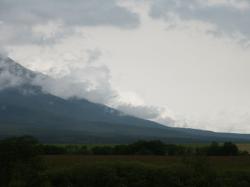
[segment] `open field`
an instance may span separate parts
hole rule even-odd
[[[59,169],[64,168],[81,166],[88,165],[93,165],[105,163],[111,164],[122,163],[132,163],[148,165],[148,166],[173,167],[178,165],[182,163],[185,157],[172,156],[99,156],[93,155],[89,156],[83,155],[46,155],[44,157],[49,168],[50,169]],[[233,170],[241,171],[250,171],[250,156],[211,156],[209,157],[204,157],[201,159],[205,159],[214,170],[221,171],[221,170],[226,171],[235,171]],[[197,158],[192,158],[195,159]]]
[[[62,187],[60,183],[75,186],[73,184],[91,186],[101,186],[114,187],[118,186],[141,187],[163,187],[167,186],[174,187],[192,187],[197,186],[212,187],[248,187],[250,184],[250,156],[213,156],[199,157],[193,156],[189,157],[175,156],[99,156],[93,155],[89,156],[77,155],[52,155],[48,156],[44,156],[47,166],[47,175],[54,186]]]
[[[246,151],[250,153],[250,144],[248,143],[243,143],[241,144],[235,144],[238,146],[239,150],[244,151]]]

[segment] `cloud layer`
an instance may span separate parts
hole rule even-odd
[[[51,32],[55,29],[61,29],[62,33],[63,26],[67,27],[67,30],[69,27],[92,26],[111,26],[125,28],[133,28],[139,25],[139,19],[138,15],[123,7],[119,6],[115,0],[101,1],[103,0],[77,0],[73,1],[61,0],[60,2],[56,0],[46,0],[42,1],[38,0],[27,0],[23,1],[13,0],[0,0],[0,42],[10,44],[10,42],[15,43],[26,43],[31,41],[34,42],[41,42],[43,38],[33,34],[34,29],[39,31],[39,25],[47,25],[46,31],[50,25]]]
[[[27,0],[23,1],[13,0],[0,0],[0,15],[2,23],[11,23],[19,25],[33,25],[39,23],[45,23],[51,20],[59,20],[63,21],[67,25],[75,25],[77,26],[82,25],[86,26],[87,25],[91,26],[106,25],[116,26],[123,27],[133,27],[137,25],[139,21],[138,16],[130,11],[123,7],[118,6],[115,0],[104,1],[100,0],[94,0],[90,1],[86,0],[76,0],[72,1],[62,0],[60,2],[56,0],[46,0],[42,1],[36,0]]]
[[[215,30],[211,30],[216,34],[227,34],[231,36],[237,35],[241,35],[250,39],[250,23],[249,19],[250,15],[250,2],[246,0],[191,0],[187,1],[179,0],[154,0],[151,7],[150,14],[153,18],[158,19],[163,19],[167,22],[169,22],[174,18],[178,18],[185,21],[198,21],[207,23],[215,26]]]

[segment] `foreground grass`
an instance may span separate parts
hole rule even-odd
[[[58,187],[71,186],[102,187],[178,187],[250,187],[250,156],[222,157],[195,157],[145,156],[100,156],[60,155],[55,156],[43,156],[48,166],[46,174],[50,180],[52,186]]]

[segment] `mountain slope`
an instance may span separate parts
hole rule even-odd
[[[12,60],[8,58],[0,58],[0,124],[0,137],[28,134],[35,136],[46,142],[61,143],[125,143],[134,141],[140,139],[160,139],[169,142],[186,142],[196,142],[216,140],[221,141],[229,140],[236,141],[250,141],[250,135],[230,134],[221,134],[212,132],[188,129],[174,128],[167,127],[154,122],[126,115],[116,110],[103,105],[93,103],[83,99],[72,99],[66,100],[50,94],[42,92],[40,87],[33,84],[33,80],[38,76],[45,76],[27,69],[16,63]]]
[[[185,133],[180,133],[176,130],[145,120],[135,118],[130,116],[126,116],[113,109],[100,105],[89,102],[85,100],[66,100],[47,94],[38,93],[30,95],[24,94],[20,90],[11,88],[0,92],[0,101],[1,105],[0,116],[0,124],[7,124],[8,124],[8,128],[12,127],[14,133],[8,130],[8,134],[13,134],[14,136],[18,129],[23,133],[27,134],[32,133],[38,129],[47,131],[47,133],[65,131],[63,136],[67,136],[68,132],[74,132],[77,134],[81,132],[85,135],[88,135],[100,137],[110,137],[116,139],[124,136],[132,139],[141,138],[174,138],[178,137],[183,138]],[[5,130],[3,125],[1,125],[1,129],[0,136]],[[37,136],[44,136],[44,133]]]

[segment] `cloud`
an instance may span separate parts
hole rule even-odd
[[[0,17],[2,22],[7,23],[13,23],[17,25],[33,25],[39,23],[45,23],[51,20],[59,20],[63,21],[67,25],[74,25],[78,26],[80,25],[87,26],[107,25],[123,27],[133,27],[139,24],[139,18],[135,13],[131,12],[125,8],[118,5],[115,0],[104,1],[100,0],[76,0],[72,1],[64,0],[56,1],[58,0],[28,0],[24,1],[12,0],[0,0]]]
[[[214,33],[226,34],[230,36],[235,36],[235,35],[247,38],[249,41],[250,37],[250,26],[249,22],[250,12],[250,2],[246,0],[191,0],[187,1],[177,0],[154,0],[151,7],[150,14],[151,17],[157,19],[163,19],[167,22],[171,22],[175,18],[180,19],[184,21],[194,21],[203,22],[214,25],[215,27]]]
[[[30,69],[41,72],[49,76],[51,78],[37,77],[32,83],[36,85],[40,85],[45,93],[50,93],[66,99],[71,97],[85,98],[93,102],[104,104],[118,109],[128,114],[143,118],[154,120],[164,124],[182,127],[202,128],[211,130],[244,132],[244,128],[249,129],[247,125],[249,118],[245,117],[234,111],[227,113],[222,119],[215,115],[211,117],[211,112],[217,113],[224,107],[228,110],[232,105],[235,111],[242,106],[250,106],[249,98],[249,48],[244,48],[237,43],[239,38],[249,41],[249,1],[243,0],[142,0],[116,1],[92,0],[58,1],[54,0],[36,1],[0,0],[0,45],[7,48],[11,57]],[[17,85],[19,80],[7,73],[1,78],[2,84]],[[9,83],[5,82],[7,78],[13,80]],[[242,114],[250,109],[242,109]],[[166,29],[166,26],[172,27],[175,29]],[[168,111],[169,106],[174,112]],[[163,110],[157,106],[164,106]],[[58,8],[50,8],[56,5]],[[217,37],[211,37],[208,33]],[[85,11],[80,11],[81,7]]]
[[[89,58],[86,64],[80,64],[76,67],[68,66],[68,72],[61,76],[56,78],[53,78],[47,75],[36,72],[30,71],[4,55],[0,55],[0,89],[4,89],[12,87],[18,87],[20,88],[27,84],[30,85],[39,86],[43,92],[51,94],[66,99],[72,98],[85,99],[96,103],[107,104],[114,98],[116,93],[112,88],[109,81],[110,77],[110,73],[108,68],[103,65],[95,66],[97,65],[91,63],[98,59],[99,54],[98,50],[89,50],[85,53],[89,54]]]
[[[7,71],[2,71],[0,66],[0,90],[1,90],[11,87],[16,87],[23,84],[24,82],[25,81],[21,78],[17,76],[15,76],[11,74]]]
[[[45,93],[49,93],[66,99],[71,98],[83,98],[93,102],[108,105],[116,108],[128,114],[147,119],[154,119],[160,116],[161,110],[156,107],[142,105],[138,106],[131,103],[119,101],[120,93],[112,87],[110,82],[111,78],[111,74],[109,68],[102,64],[96,63],[102,55],[101,49],[84,49],[82,54],[78,55],[67,52],[70,50],[52,51],[56,48],[62,49],[61,43],[69,36],[76,35],[77,28],[103,26],[109,26],[127,29],[136,27],[140,24],[139,16],[115,0],[104,1],[102,0],[82,0],[68,1],[46,0],[42,1],[34,0],[27,0],[23,2],[16,0],[0,0],[0,41],[2,45],[7,46],[21,47],[33,45],[39,48],[39,50],[48,50],[45,48],[50,48],[52,52],[49,53],[50,58],[46,59],[40,59],[36,65],[29,54],[26,56],[31,63],[30,66],[36,71],[41,71],[49,76],[38,75],[32,81],[32,85],[40,86]],[[25,80],[7,71],[1,74],[1,85],[5,84],[9,86],[17,86],[25,83]],[[54,59],[50,54],[55,52]],[[39,59],[40,54],[34,59]]]
[[[103,104],[117,109],[125,114],[131,115],[137,117],[145,119],[153,120],[157,120],[163,124],[172,125],[174,120],[169,117],[165,118],[166,117],[162,118],[162,113],[166,111],[162,108],[152,106],[148,106],[142,103],[139,105],[131,99],[131,97],[128,98],[118,91],[113,88],[110,82],[111,80],[111,75],[110,71],[108,67],[104,65],[96,64],[96,62],[101,56],[101,52],[96,49],[92,50],[87,50],[86,53],[88,56],[85,63],[82,63],[75,67],[68,66],[68,70],[66,74],[57,78],[51,78],[47,76],[36,76],[32,83],[32,84],[36,86],[40,86],[45,93],[49,93],[60,97],[66,99],[75,98],[82,99],[86,99],[92,102],[97,103]],[[123,95],[123,100],[121,100],[121,95]]]
[[[105,66],[101,67],[97,67],[87,66],[88,67],[83,67],[76,69],[70,69],[68,74],[58,78],[54,78],[38,76],[33,80],[32,84],[40,86],[45,93],[49,93],[60,97],[65,99],[74,98],[82,99],[86,99],[92,102],[104,104],[109,104],[114,97],[116,96],[116,92],[112,88],[109,82],[109,79],[105,78],[109,76],[109,74]],[[84,78],[80,79],[79,76],[84,76]]]
[[[100,50],[96,49],[88,49],[85,53],[86,57],[84,62],[79,62],[73,65],[74,61],[71,61],[68,66],[66,64],[67,69],[66,73],[62,74],[59,71],[60,76],[51,77],[40,73],[35,73],[35,76],[28,76],[34,73],[24,69],[8,59],[3,59],[0,64],[4,71],[1,71],[0,76],[0,85],[2,89],[13,87],[19,87],[26,84],[31,84],[35,86],[39,86],[44,93],[48,93],[66,99],[74,98],[81,99],[86,99],[92,102],[106,105],[115,108],[124,113],[124,115],[130,115],[145,119],[154,120],[158,120],[158,121],[168,125],[172,125],[169,120],[162,119],[162,114],[166,110],[158,107],[145,105],[139,96],[134,97],[132,93],[128,94],[123,94],[112,87],[111,83],[111,74],[109,68],[102,64],[97,62],[102,54]],[[24,89],[24,94],[35,94],[29,90]],[[141,103],[135,102],[135,100],[141,100]]]
[[[139,106],[131,104],[123,103],[124,104],[120,103],[116,108],[121,111],[127,114],[142,118],[147,119],[154,119],[158,118],[162,111],[161,109],[153,106],[147,106],[143,105]]]
[[[9,63],[7,59],[6,53],[4,52],[0,52],[0,90],[2,90],[11,87],[16,87],[23,84],[25,81],[25,79],[17,75],[12,73],[9,67]]]
[[[1,60],[7,57],[8,56],[8,52],[3,48],[2,49],[0,45],[0,60]]]
[[[55,0],[27,0],[23,1],[15,0],[0,0],[0,42],[9,45],[9,44],[36,43],[50,42],[61,37],[69,32],[73,32],[75,27],[90,26],[111,26],[125,28],[134,28],[140,24],[139,17],[136,13],[132,12],[125,7],[119,6],[116,0],[102,1],[104,0],[77,0],[71,1],[63,0],[59,1]]]

